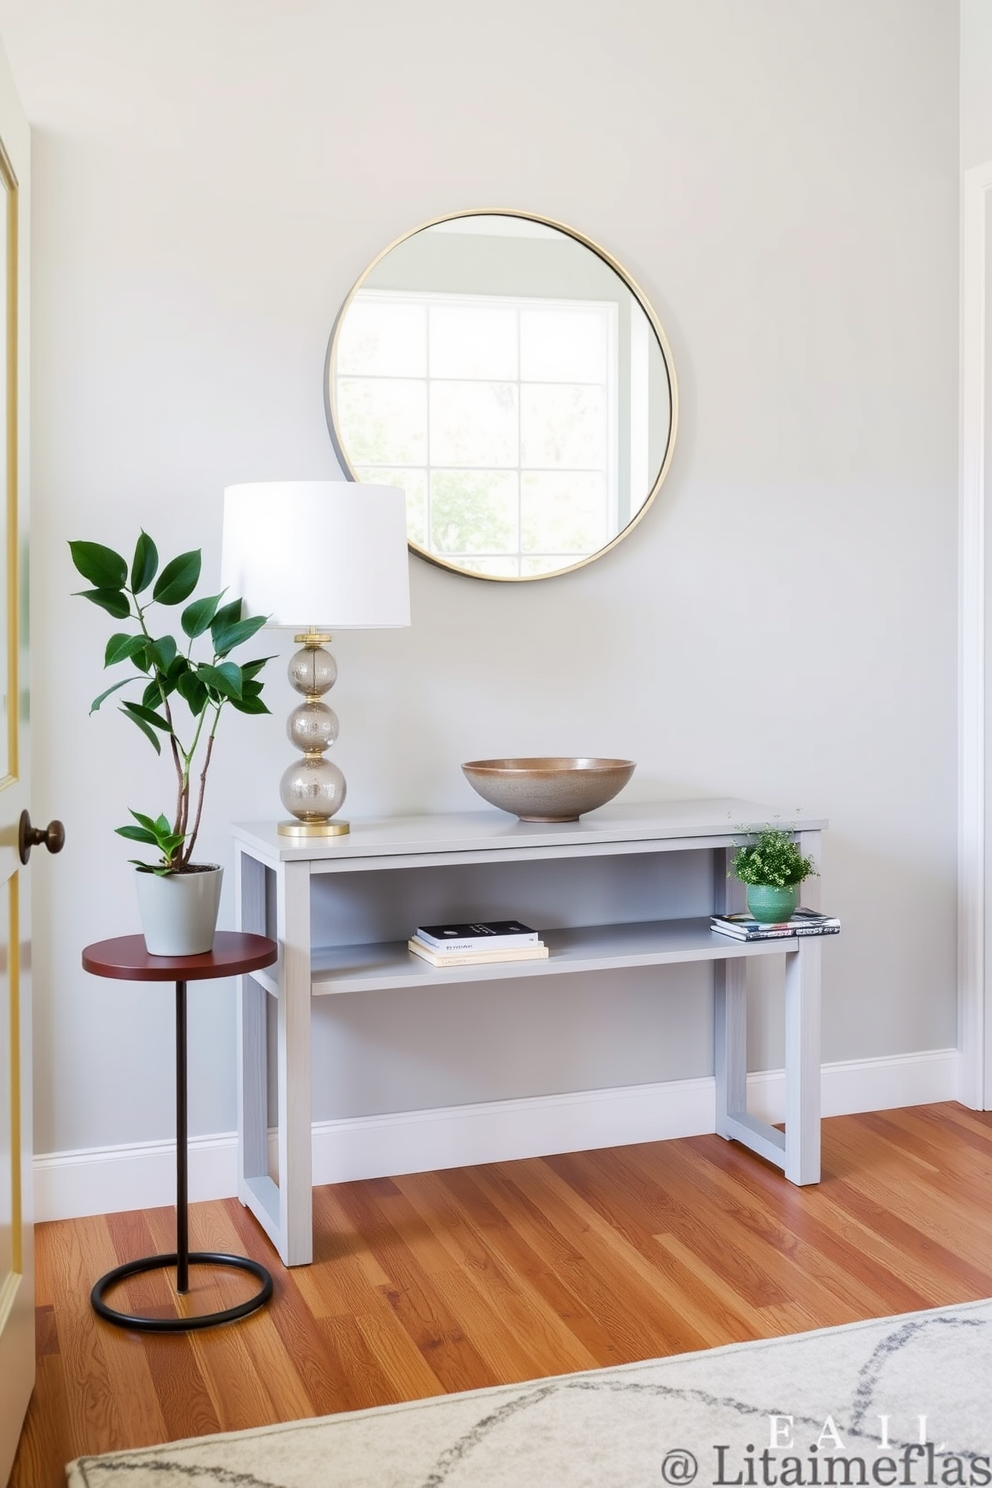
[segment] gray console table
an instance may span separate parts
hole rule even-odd
[[[741,886],[726,876],[729,856],[742,831],[790,816],[748,801],[720,800],[615,804],[569,824],[525,824],[496,811],[353,822],[351,835],[311,841],[279,835],[274,823],[235,826],[237,928],[278,940],[279,964],[243,977],[239,1002],[239,1198],[256,1216],[288,1266],[312,1260],[311,998],[396,988],[416,991],[443,982],[474,982],[694,962],[712,963],[715,1006],[716,1130],[779,1166],[794,1184],[819,1181],[819,1106],[820,938],[740,942],[710,931],[709,911],[742,907]],[[512,864],[542,864],[532,874],[567,876],[570,861],[598,859],[597,872],[631,871],[630,855],[647,855],[641,865],[649,885],[654,854],[705,854],[707,903],[692,917],[674,917],[663,901],[645,908],[644,895],[611,894],[613,924],[574,923],[574,916],[532,919],[551,949],[548,960],[436,969],[407,951],[406,939],[418,923],[494,917],[486,875]],[[772,954],[785,958],[786,1119],[784,1132],[751,1116],[746,1103],[746,960]],[[269,1175],[266,1000],[277,1003],[278,1183]],[[812,820],[798,833],[803,851],[818,860],[823,820]],[[815,907],[819,880],[809,880],[805,901]],[[677,859],[698,877],[700,858]],[[512,912],[532,916],[531,899]],[[449,896],[457,882],[458,913]]]

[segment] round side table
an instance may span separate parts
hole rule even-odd
[[[148,955],[142,935],[124,936],[92,944],[82,951],[83,968],[96,975],[119,980],[176,982],[177,1189],[177,1252],[142,1258],[116,1267],[98,1280],[91,1290],[91,1304],[99,1316],[118,1326],[148,1331],[177,1332],[203,1328],[240,1319],[260,1308],[272,1296],[272,1277],[262,1265],[245,1257],[188,1250],[187,1062],[186,982],[250,973],[275,963],[278,954],[276,943],[265,936],[236,932],[216,932],[213,951],[193,956],[173,957]],[[248,1272],[259,1280],[261,1287],[249,1300],[221,1311],[187,1317],[161,1318],[127,1314],[110,1307],[105,1294],[122,1280],[149,1270],[176,1265],[176,1292],[181,1295],[189,1291],[189,1265],[216,1265]]]

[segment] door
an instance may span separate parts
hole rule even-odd
[[[0,1484],[7,1481],[35,1374],[32,1208],[30,935],[27,874],[17,850],[20,813],[28,807],[27,673],[27,450],[28,130],[14,91],[5,58],[0,51],[0,428],[0,688]]]

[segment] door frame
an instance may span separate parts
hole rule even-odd
[[[987,499],[986,405],[989,385],[986,278],[990,269],[986,225],[992,195],[992,160],[964,172],[961,234],[959,624],[958,939],[958,1026],[960,1057],[959,1099],[974,1109],[992,1109],[992,1060],[989,1047],[992,1024],[989,930],[992,919],[987,912],[986,858],[990,831],[987,780],[989,772],[987,710],[992,699],[986,638],[989,581]]]

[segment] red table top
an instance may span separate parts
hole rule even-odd
[[[137,934],[105,940],[85,947],[82,953],[82,967],[93,974],[114,979],[144,981],[182,981],[215,978],[251,972],[273,964],[279,955],[276,942],[265,936],[240,932],[217,931],[212,952],[180,957],[148,955],[143,935]]]

